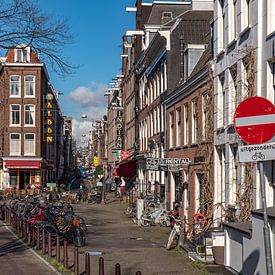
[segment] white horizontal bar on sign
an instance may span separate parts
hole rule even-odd
[[[269,115],[251,116],[243,117],[239,117],[235,119],[235,125],[236,127],[247,126],[253,126],[257,125],[270,124],[275,123],[275,114],[271,114]]]

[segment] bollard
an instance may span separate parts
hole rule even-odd
[[[31,243],[32,241],[32,246],[35,246],[35,235],[36,231],[35,233],[35,227],[32,225],[31,224],[32,230],[32,238]]]
[[[103,257],[100,257],[99,260],[99,275],[104,275],[104,261]]]
[[[40,225],[37,225],[37,248],[39,251],[40,247]]]
[[[115,266],[115,275],[121,275],[121,268],[119,263],[118,262]]]
[[[23,228],[24,230],[23,225],[23,220],[24,219],[20,218],[20,238],[23,238],[24,237]]]
[[[25,220],[24,223],[24,240],[27,240],[27,224]]]
[[[137,271],[136,274],[137,275],[142,275],[141,271]]]
[[[89,253],[86,253],[85,256],[85,275],[90,275],[90,257]]]
[[[28,243],[31,244],[31,239],[32,229],[30,224],[28,222]]]
[[[5,206],[4,211],[4,222],[7,223],[7,209]]]
[[[67,269],[68,267],[68,249],[67,242],[65,239],[63,247],[63,263],[65,268]]]
[[[75,275],[79,275],[79,253],[78,249],[79,250],[77,246],[75,246],[74,249],[74,273]]]
[[[56,259],[59,263],[60,261],[60,236],[57,236],[56,241]]]
[[[43,227],[42,232],[42,254],[45,254],[46,252],[46,245],[45,234],[45,230]]]
[[[51,259],[52,255],[52,245],[51,238],[51,234],[52,233],[48,232],[48,257],[50,257]]]
[[[11,210],[12,209],[8,208],[8,224],[11,224]]]

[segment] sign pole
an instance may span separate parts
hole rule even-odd
[[[266,265],[267,275],[272,275],[273,273],[272,258],[271,249],[270,230],[269,232],[268,220],[266,202],[266,194],[264,178],[263,165],[263,161],[258,161],[258,165],[260,176],[261,196],[263,209],[264,227],[263,226],[264,239],[265,253],[266,261]]]

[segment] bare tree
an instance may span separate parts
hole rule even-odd
[[[53,17],[44,13],[38,6],[36,2],[29,0],[0,0],[0,49],[11,49],[18,45],[24,45],[29,46],[34,49],[37,53],[41,53],[41,62],[45,61],[51,65],[55,72],[61,75],[63,75],[71,72],[74,67],[70,63],[67,59],[62,56],[62,50],[65,45],[70,43],[74,40],[70,33],[67,19]]]

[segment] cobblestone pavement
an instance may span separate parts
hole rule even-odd
[[[41,274],[45,275],[60,274],[44,260],[35,253],[23,242],[11,231],[9,227],[5,225],[0,221],[0,275],[36,275]]]
[[[99,251],[103,253],[105,264],[105,275],[114,274],[115,264],[120,263],[122,270],[122,275],[126,275],[135,274],[138,270],[142,272],[142,275],[174,275],[179,274],[183,275],[208,274],[206,270],[195,266],[191,262],[186,255],[178,250],[166,251],[165,246],[170,230],[170,229],[157,226],[149,227],[140,227],[133,223],[131,219],[126,216],[125,212],[127,205],[117,200],[113,194],[107,193],[107,205],[97,204],[90,204],[84,203],[74,206],[75,211],[81,215],[85,219],[88,226],[87,246],[81,250],[95,251]],[[98,256],[91,256],[91,264],[92,274],[98,275]],[[80,259],[80,271],[84,269],[84,255]],[[73,259],[72,250],[70,252],[70,259]]]

